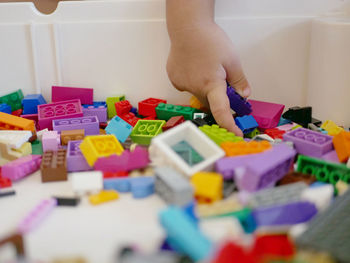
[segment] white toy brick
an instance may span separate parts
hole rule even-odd
[[[84,193],[97,192],[103,189],[103,173],[99,171],[91,171],[87,172],[83,172],[71,173],[70,175],[72,186],[74,192],[84,194]]]
[[[10,147],[16,149],[18,149],[33,136],[31,131],[25,131],[5,130],[0,130],[0,139],[1,139],[5,140]]]

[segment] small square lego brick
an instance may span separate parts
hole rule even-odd
[[[2,176],[0,172],[0,189],[7,188],[11,187],[12,186],[12,182],[9,178],[3,177]]]
[[[99,119],[98,120],[100,123],[107,122],[107,106],[106,102],[102,101],[96,101],[98,102],[93,102],[93,104],[86,104],[82,105],[83,109],[83,113],[84,117],[91,116],[95,116]]]
[[[85,130],[83,129],[79,129],[75,130],[65,130],[61,131],[61,144],[63,145],[67,145],[69,141],[83,140],[83,139],[85,136]]]
[[[122,119],[134,127],[140,118],[136,117],[134,113],[130,112],[129,113],[122,115],[118,116]]]
[[[10,105],[11,107],[11,111],[15,111],[22,108],[22,100],[24,97],[21,89],[20,89],[16,91],[0,97],[0,103],[4,103]]]
[[[43,151],[45,152],[50,150],[51,151],[57,151],[59,147],[60,143],[60,136],[57,131],[46,131],[48,132],[44,132],[42,136],[42,143]]]
[[[93,89],[89,88],[82,88],[70,87],[56,86],[52,86],[52,102],[57,102],[71,100],[76,99],[80,99],[81,103],[84,104],[92,104],[93,102]]]
[[[107,202],[115,200],[119,198],[119,194],[116,191],[112,190],[103,190],[98,193],[99,194],[90,195],[89,198],[89,202],[93,205],[98,205]]]
[[[187,120],[192,120],[193,118],[193,114],[198,110],[193,108],[184,106],[176,105],[171,104],[159,103],[157,107],[155,108],[157,116],[158,119],[163,120],[169,120],[171,117],[176,116],[182,116]]]
[[[275,128],[278,124],[285,106],[284,105],[266,102],[254,100],[248,100],[252,107],[252,111],[251,114],[257,122],[259,126],[259,128],[266,129],[271,128]]]
[[[345,130],[334,123],[334,122],[330,120],[326,120],[321,126],[322,129],[328,132],[328,135],[333,136],[337,135],[338,134],[343,131]]]
[[[41,178],[42,182],[67,181],[67,175],[66,154],[66,150],[64,149],[60,149],[56,152],[50,151],[45,152],[43,155],[40,169],[41,171]]]
[[[57,202],[57,206],[77,206],[80,202],[80,198],[78,197],[53,197]]]
[[[217,173],[213,172],[197,172],[192,176],[190,181],[194,188],[194,194],[196,199],[198,203],[211,203],[222,199],[223,181],[223,179],[221,175]]]
[[[67,119],[63,119],[53,120],[52,122],[52,126],[54,131],[62,131],[84,129],[85,131],[85,135],[98,135],[99,133],[99,121],[97,117],[95,116],[87,116],[85,117],[80,117]]]
[[[302,107],[296,106],[288,109],[282,116],[283,118],[291,121],[301,125],[305,128],[307,128],[308,124],[311,123],[312,123],[312,107]]]
[[[106,102],[107,106],[107,110],[108,118],[111,119],[116,115],[116,111],[115,104],[116,103],[120,101],[124,101],[125,100],[125,96],[123,95],[118,95],[120,96],[112,97],[107,97]]]
[[[36,171],[40,168],[41,160],[41,156],[37,155],[29,155],[10,162],[2,166],[2,175],[3,177],[11,179],[12,181],[16,181],[23,178],[24,177],[35,172]]]
[[[34,121],[19,117],[9,114],[1,112],[0,113],[0,130],[28,130],[32,132],[33,133],[35,133],[35,126]]]
[[[73,191],[79,194],[92,193],[96,193],[102,190],[103,188],[103,176],[102,172],[96,171],[90,171],[88,172],[84,172],[72,173],[70,174],[70,178],[72,185]]]
[[[121,115],[123,115],[129,113],[132,107],[132,106],[128,100],[123,100],[125,101],[120,101],[115,103],[116,113],[116,114],[120,116]]]
[[[210,125],[206,125],[199,127],[200,131],[201,131],[204,133],[218,145],[220,146],[223,142],[227,142],[228,141],[232,142],[243,141],[243,138],[235,135],[234,133],[230,132],[223,128],[221,128],[217,125],[216,124],[209,126]]]
[[[12,113],[11,108],[11,106],[5,103],[1,103],[0,106],[0,112],[1,112],[5,113],[10,114]]]
[[[231,109],[235,111],[238,116],[242,116],[250,114],[252,111],[252,107],[248,101],[244,98],[239,95],[234,89],[234,88],[228,85],[227,86],[227,95],[229,99]]]
[[[265,151],[269,149],[271,149],[271,144],[267,141],[261,141],[259,142],[255,141],[251,141],[247,142],[245,141],[242,141],[238,142],[222,142],[221,147],[225,152],[228,157],[241,155],[245,155],[264,152]]]
[[[270,128],[272,129],[267,129],[263,132],[266,134],[270,136],[271,138],[276,139],[283,139],[283,136],[286,132],[282,130],[281,130],[278,128]]]
[[[23,107],[23,113],[24,115],[31,114],[36,114],[38,113],[37,106],[43,104],[47,104],[46,100],[44,98],[41,94],[29,94],[24,97],[22,101]]]
[[[115,135],[120,142],[124,143],[129,136],[133,129],[133,126],[132,126],[128,123],[122,119],[118,116],[115,116],[109,123],[106,128],[105,130],[107,134],[111,134]]]
[[[349,159],[350,155],[350,132],[347,132],[343,131],[333,137],[333,144],[340,162],[345,162]]]
[[[165,100],[154,98],[148,98],[138,103],[138,112],[140,115],[148,117],[149,116],[156,116],[156,110],[155,110],[159,103],[167,103],[167,101]]]
[[[43,154],[42,143],[41,141],[37,140],[33,141],[31,144],[32,150],[32,154],[35,155],[41,155]]]
[[[93,169],[88,164],[86,160],[79,147],[82,141],[80,140],[76,140],[78,141],[69,141],[68,143],[66,160],[67,162],[67,168],[68,172],[88,171]]]
[[[132,131],[130,135],[131,138],[134,143],[142,144],[143,145],[149,145],[152,139],[153,138],[159,134],[162,133],[162,128],[163,126],[166,122],[162,120],[139,120]]]
[[[258,124],[252,115],[247,115],[240,117],[236,117],[235,120],[237,126],[242,130],[243,134],[247,134],[251,132],[256,128],[258,127]]]

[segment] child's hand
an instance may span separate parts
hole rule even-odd
[[[194,27],[174,32],[172,32],[171,43],[171,48],[167,65],[167,70],[169,78],[174,86],[181,91],[188,91],[194,95],[206,106],[210,106],[211,111],[218,125],[231,131],[237,135],[242,136],[242,132],[235,123],[230,110],[229,100],[226,94],[226,79],[230,85],[234,87],[241,96],[246,97],[250,95],[250,88],[242,70],[239,59],[234,49],[232,42],[221,28],[215,22],[210,23],[199,24]]]

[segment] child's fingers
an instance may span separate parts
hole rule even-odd
[[[235,89],[241,96],[246,98],[246,97],[250,96],[251,92],[251,89],[249,84],[246,78],[242,68],[240,64],[237,65],[237,61],[236,64],[234,64],[230,66],[225,67],[227,78],[228,83],[235,88]]]
[[[207,93],[207,97],[210,107],[212,113],[215,119],[219,126],[227,129],[227,130],[232,132],[239,136],[243,136],[243,133],[235,123],[233,117],[231,113],[230,106],[228,98],[226,94],[226,83],[224,82],[218,85],[208,88],[209,92]]]

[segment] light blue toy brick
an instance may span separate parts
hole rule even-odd
[[[250,133],[251,132],[256,128],[258,127],[258,123],[257,122],[252,115],[246,115],[244,116],[235,118],[236,125],[241,129],[244,134]]]
[[[167,240],[172,248],[173,248],[179,252],[187,255],[193,260],[197,262],[206,259],[210,255],[212,248],[212,243],[202,234],[200,230],[196,225],[193,219],[180,208],[170,206],[170,207],[162,211],[159,216],[161,225],[163,226],[168,236]]]
[[[1,103],[3,104],[0,104],[0,112],[11,114],[12,113],[11,108],[11,106],[5,103]]]
[[[122,193],[130,192],[131,190],[131,178],[127,177],[128,178],[112,178],[104,179],[103,186],[105,190],[115,190]]]
[[[131,179],[131,191],[134,198],[143,198],[147,197],[151,195],[155,192],[154,188],[155,182],[155,178],[152,176],[143,176],[141,177],[135,177]]]
[[[118,116],[115,116],[110,122],[106,128],[105,130],[107,134],[111,134],[115,135],[118,140],[123,143],[124,142],[126,141],[132,131],[133,127]]]
[[[24,115],[29,114],[37,114],[38,112],[37,106],[43,104],[47,104],[46,100],[44,98],[41,94],[29,94],[24,97],[22,101],[23,109],[23,113]]]
[[[282,117],[281,117],[277,126],[282,126],[283,125],[293,123],[291,121]]]

